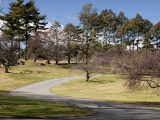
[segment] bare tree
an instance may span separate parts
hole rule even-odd
[[[48,31],[38,31],[37,33],[37,30],[31,38],[33,40],[30,40],[29,45],[30,46],[29,49],[30,57],[31,55],[34,59],[34,62],[36,62],[36,60],[40,57],[47,60],[46,63],[49,64],[50,64],[50,60],[52,59],[54,55],[53,56],[54,52],[54,41],[51,39],[50,34],[51,34],[50,31],[46,30]]]
[[[31,57],[29,58],[34,58],[34,61],[35,63],[38,57],[39,56],[43,56],[45,51],[44,50],[44,46],[45,42],[43,41],[41,37],[43,33],[41,32],[36,32],[38,31],[34,32],[32,36],[31,36],[29,41],[28,44],[29,45],[28,52],[29,55],[27,55]]]
[[[17,62],[17,56],[16,58],[17,54],[16,56],[17,50],[18,50],[17,45],[15,41],[13,41],[13,39],[5,37],[7,36],[2,36],[0,39],[0,62],[5,68],[5,73],[8,73],[9,71],[9,67],[15,65]]]
[[[134,88],[142,85],[145,83],[146,83],[152,88],[159,88],[160,86],[160,78],[159,80],[160,74],[160,51],[151,49],[144,50],[140,51],[124,51],[120,54],[119,54],[112,52],[112,56],[107,56],[110,57],[110,63],[111,67],[115,66],[116,70],[119,69],[123,74],[126,73],[127,79],[126,85],[130,88]]]
[[[90,73],[86,75],[87,79],[87,82],[94,74],[103,72],[104,70],[103,71],[104,59],[103,55],[104,57],[104,55],[100,53],[95,53],[92,57],[91,56],[87,65],[85,62],[83,62],[78,64],[77,67],[79,69],[86,72],[87,74],[87,72]]]
[[[58,64],[61,56],[61,52],[64,52],[62,51],[61,51],[62,45],[64,41],[64,38],[65,34],[63,30],[61,25],[60,24],[60,23],[55,21],[51,27],[50,30],[52,39],[55,43],[55,49],[54,47],[55,54],[55,58],[56,64]]]

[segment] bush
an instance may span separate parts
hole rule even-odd
[[[128,77],[126,84],[128,87],[132,88],[140,86],[145,83],[146,83],[152,88],[159,88],[160,86],[160,78],[159,80],[160,74],[160,51],[158,50],[153,50],[147,49],[149,50],[135,51],[127,51],[123,50],[121,51],[117,50],[120,48],[115,48],[107,52],[108,56],[109,63],[114,70],[114,71],[118,72],[120,71],[127,74],[127,79]]]

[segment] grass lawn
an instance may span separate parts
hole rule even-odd
[[[54,64],[43,66],[39,64],[45,61],[38,61],[37,63],[33,63],[33,61],[29,60],[28,60],[24,66],[20,65],[21,66],[16,66],[11,68],[10,73],[7,74],[2,71],[4,70],[0,68],[0,119],[3,118],[45,118],[64,117],[68,117],[85,115],[89,114],[89,111],[72,106],[60,103],[48,102],[33,100],[28,99],[19,97],[12,97],[7,95],[8,92],[16,88],[29,84],[43,80],[54,78],[58,78],[67,76],[78,75],[82,74],[82,72],[78,70],[72,69],[68,69],[70,68],[66,65],[61,66],[57,66]]]
[[[48,102],[33,100],[23,98],[19,97],[12,97],[5,95],[1,95],[0,98],[0,119],[3,118],[31,118],[29,119],[37,118],[44,119],[42,118],[47,118],[64,117],[70,117],[81,116],[89,114],[89,111],[87,110],[85,110],[75,107],[60,103]]]
[[[32,62],[34,61],[28,60],[24,66],[20,65],[21,66],[17,66],[11,67],[10,73],[7,74],[2,71],[2,69],[0,69],[0,91],[9,91],[22,86],[43,80],[45,80],[53,78],[59,78],[69,76],[73,76],[83,74],[83,72],[79,70],[73,69],[71,69],[67,66],[69,65],[64,65],[58,66],[54,64],[43,66],[40,65],[40,63],[44,63],[46,61],[37,61],[36,63]]]
[[[52,89],[53,92],[57,94],[65,96],[69,96],[81,98],[88,98],[105,101],[123,102],[132,103],[158,103],[160,107],[160,95],[158,96],[155,92],[157,91],[147,87],[139,88],[134,90],[130,90],[126,87],[124,86],[125,82],[120,75],[110,74],[105,74],[100,77],[94,78],[92,78],[90,82],[86,82],[85,80],[80,80],[68,82],[56,87],[57,88]]]

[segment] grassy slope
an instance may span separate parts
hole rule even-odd
[[[81,71],[68,69],[63,67],[67,67],[66,65],[62,67],[60,67],[53,64],[51,65],[44,66],[40,66],[40,63],[44,61],[39,61],[36,63],[31,62],[33,61],[27,61],[27,62],[25,66],[17,66],[13,67],[10,71],[12,73],[7,74],[3,73],[2,69],[0,69],[0,118],[43,118],[62,117],[66,117],[75,116],[86,115],[90,113],[86,110],[83,110],[76,107],[70,106],[64,104],[51,102],[48,102],[33,100],[28,99],[19,97],[15,97],[7,96],[5,93],[14,89],[21,86],[42,80],[46,80],[46,79],[63,77],[67,76],[83,74],[82,73]]]
[[[99,100],[107,101],[126,102],[132,103],[137,102],[160,102],[160,96],[159,96],[154,93],[156,91],[147,87],[141,88],[134,90],[130,90],[124,86],[125,82],[124,79],[123,81],[119,75],[107,74],[106,75],[102,75],[102,77],[94,78],[89,82],[88,83],[84,80],[72,81],[56,87],[56,88],[53,89],[53,92],[61,95],[68,96],[72,96],[82,98],[89,98]]]
[[[82,74],[82,72],[78,70],[72,69],[68,69],[66,65],[62,67],[58,66],[54,64],[49,65],[45,66],[42,66],[39,64],[45,61],[38,61],[37,63],[33,63],[33,61],[29,61],[31,60],[27,61],[26,65],[22,66],[23,65],[19,66],[12,67],[10,71],[11,73],[6,74],[2,72],[0,72],[0,91],[9,91],[21,86],[28,84],[39,81],[53,78],[57,78],[69,76],[78,75]]]

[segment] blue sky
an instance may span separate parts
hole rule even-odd
[[[140,13],[143,17],[150,20],[151,22],[156,23],[159,21],[160,21],[160,16],[159,11],[160,13],[160,6],[159,8],[160,2],[160,0],[35,0],[37,7],[40,9],[41,13],[47,15],[47,21],[51,21],[52,22],[56,20],[60,22],[65,25],[65,24],[70,22],[74,24],[79,24],[78,16],[80,11],[81,11],[82,6],[87,3],[92,3],[94,8],[97,8],[98,13],[99,12],[104,9],[112,9],[115,13],[119,13],[120,11],[124,11],[125,15],[130,18],[134,17],[137,14],[135,13]],[[6,13],[8,8],[8,3],[15,0],[1,0],[1,6]]]

